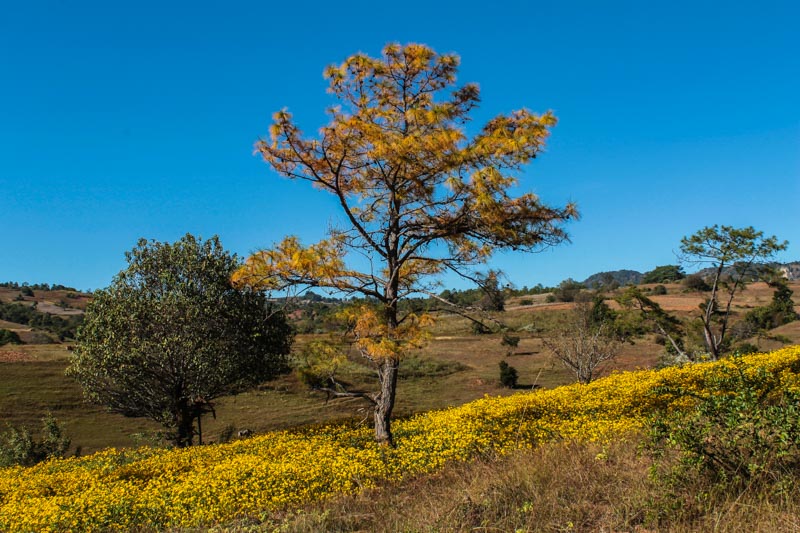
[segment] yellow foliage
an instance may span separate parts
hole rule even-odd
[[[419,315],[412,313],[407,315],[401,323],[390,328],[380,309],[373,306],[359,305],[345,308],[338,313],[338,317],[348,323],[348,329],[354,336],[356,340],[356,345],[363,355],[374,361],[389,360],[399,360],[408,350],[421,348],[430,336],[426,329],[434,323],[434,318],[426,313]]]
[[[306,181],[335,197],[346,228],[332,233],[326,240],[304,249],[292,236],[274,248],[253,254],[234,277],[234,283],[275,290],[295,285],[328,287],[378,300],[383,307],[380,316],[367,313],[353,322],[360,352],[374,361],[398,361],[404,349],[416,346],[424,339],[417,316],[398,323],[397,302],[404,297],[432,290],[434,277],[451,270],[468,278],[498,250],[531,251],[567,240],[562,224],[578,216],[573,204],[556,209],[543,205],[534,194],[510,195],[522,166],[540,153],[556,120],[551,111],[538,115],[524,109],[494,117],[472,138],[465,133],[470,113],[480,100],[477,84],[454,87],[459,60],[454,54],[438,54],[424,44],[388,44],[378,59],[360,53],[324,70],[331,92],[340,103],[328,109],[329,121],[314,139],[305,138],[286,109],[275,114],[269,139],[256,142],[256,150],[276,172],[290,179]],[[376,416],[386,418],[376,426],[379,439],[390,439],[388,427],[394,399],[392,375],[397,366],[385,366],[379,374],[387,388],[377,398]],[[370,267],[360,272],[346,267],[347,252],[370,258]]]

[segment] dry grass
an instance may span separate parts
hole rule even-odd
[[[417,376],[400,380],[395,415],[403,418],[418,412],[458,405],[488,395],[506,395],[514,391],[500,387],[498,363],[504,360],[518,370],[520,388],[535,386],[549,388],[573,382],[575,377],[554,362],[533,330],[547,330],[555,326],[572,304],[544,304],[544,295],[532,297],[534,306],[512,306],[498,317],[514,329],[521,340],[513,354],[509,357],[499,334],[473,335],[468,320],[454,315],[441,316],[431,331],[431,342],[412,356],[459,363],[465,369],[443,376],[433,377]],[[154,430],[156,426],[140,419],[132,419],[106,413],[101,408],[83,405],[81,391],[74,382],[63,375],[69,353],[64,345],[0,346],[0,420],[12,424],[39,428],[39,419],[49,410],[63,422],[75,445],[82,445],[85,451],[94,451],[110,446],[132,446],[139,443],[131,434]],[[203,421],[205,441],[214,440],[228,426],[257,432],[349,418],[366,419],[365,404],[357,400],[339,400],[326,402],[324,396],[311,393],[293,376],[287,376],[246,393],[219,399],[216,403],[217,418]],[[625,345],[619,357],[606,371],[651,368],[656,364],[663,347],[656,344],[654,338],[638,339],[635,345]],[[771,297],[771,290],[764,284],[752,284],[742,293],[739,311],[766,303]],[[683,293],[681,285],[667,285],[668,295],[658,298],[672,298],[675,307],[690,307],[700,296],[696,293]],[[358,374],[340,376],[359,388],[372,389],[375,385],[368,369],[363,369]],[[776,330],[796,343],[800,342],[800,321]],[[0,288],[0,299],[10,299],[19,292]],[[305,335],[297,337],[298,347],[315,336]],[[778,348],[778,343],[763,341],[763,349]],[[794,281],[791,286],[799,297],[800,283]],[[8,362],[2,362],[4,350],[15,353],[5,358]]]
[[[664,488],[649,477],[651,459],[640,452],[637,442],[627,441],[609,445],[552,443],[533,450],[517,452],[506,457],[488,458],[466,464],[453,464],[436,474],[307,507],[299,512],[270,515],[264,523],[228,525],[226,531],[279,531],[288,532],[347,531],[380,532],[469,531],[614,532],[628,531],[721,532],[787,532],[800,530],[800,493],[771,498],[758,491],[706,497],[701,489],[681,495],[694,503],[684,508],[673,506],[674,499],[665,498]]]

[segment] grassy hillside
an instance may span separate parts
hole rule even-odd
[[[372,441],[369,428],[344,425],[311,427],[295,431],[275,432],[229,444],[170,450],[151,448],[123,451],[110,450],[86,457],[52,461],[29,468],[7,468],[0,471],[0,528],[11,531],[122,528],[202,527],[244,519],[257,522],[274,519],[273,512],[283,512],[344,493],[357,493],[369,488],[411,480],[450,465],[479,458],[496,457],[549,442],[576,443],[616,443],[635,438],[656,410],[678,411],[692,409],[696,398],[707,394],[707,388],[726,375],[752,376],[756,395],[800,390],[800,346],[771,353],[661,370],[618,373],[588,385],[570,385],[549,390],[515,394],[505,398],[487,398],[446,410],[427,413],[396,423],[396,448],[383,448]]]
[[[556,326],[573,303],[546,303],[546,294],[510,298],[505,312],[494,315],[515,330],[521,341],[509,356],[500,334],[474,335],[467,320],[453,315],[441,315],[433,327],[429,343],[402,366],[395,414],[401,418],[429,410],[456,406],[487,395],[507,395],[515,392],[500,386],[498,363],[503,360],[518,369],[520,389],[535,386],[549,388],[574,382],[574,376],[552,360],[538,335]],[[133,419],[105,412],[101,407],[83,404],[81,391],[75,382],[62,374],[68,363],[70,342],[43,345],[33,344],[0,346],[0,421],[14,425],[25,425],[34,430],[40,426],[39,419],[50,411],[63,423],[75,449],[79,445],[86,454],[108,447],[130,447],[146,442],[141,435],[158,431],[158,426],[143,419]],[[312,393],[291,374],[266,384],[255,390],[219,400],[216,405],[217,419],[203,420],[204,440],[216,441],[225,430],[248,428],[256,433],[348,419],[364,420],[366,405],[357,400],[326,401],[324,396]],[[647,335],[623,346],[621,355],[606,371],[655,367],[664,348]],[[683,316],[694,311],[703,298],[701,293],[685,292],[680,284],[666,286],[668,294],[652,296],[665,309]],[[765,284],[753,283],[739,297],[736,311],[741,314],[749,309],[769,302],[773,291]],[[339,377],[356,387],[369,388],[375,386],[372,374],[353,353],[353,364]],[[800,321],[775,330],[795,343],[800,343]],[[48,291],[35,290],[34,297],[39,302],[53,301]],[[0,288],[0,299],[13,300],[20,292]],[[320,335],[298,335],[296,350]],[[760,340],[762,349],[774,349],[780,346],[776,341]],[[800,296],[800,283],[794,282],[795,298]],[[12,325],[18,331],[31,329],[26,326]]]

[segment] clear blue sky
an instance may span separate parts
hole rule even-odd
[[[479,83],[483,101],[474,122],[524,106],[535,111],[554,110],[559,119],[545,154],[526,168],[520,183],[554,205],[577,201],[583,218],[569,227],[573,243],[537,255],[503,255],[495,262],[516,285],[554,284],[569,276],[580,280],[597,271],[629,268],[644,271],[672,262],[681,237],[710,224],[751,225],[791,242],[782,260],[800,260],[800,2],[489,2],[416,0],[404,2],[1,2],[0,16],[0,280],[59,283],[84,289],[104,287],[125,264],[123,255],[141,236],[170,242],[189,232],[207,237],[218,233],[225,247],[242,255],[294,233],[308,243],[318,240],[337,213],[329,198],[303,184],[282,179],[252,153],[253,141],[267,133],[272,112],[287,106],[307,133],[325,123],[324,109],[331,103],[321,71],[360,50],[376,56],[386,42],[419,42],[462,57],[459,81]]]

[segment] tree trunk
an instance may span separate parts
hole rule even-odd
[[[376,400],[375,413],[375,440],[383,445],[394,446],[393,439],[390,427],[390,420],[395,401],[395,397],[398,372],[398,361],[395,359],[388,359],[380,363],[378,371],[381,389],[380,394]]]
[[[175,445],[179,447],[193,446],[194,426],[195,413],[188,405],[180,407],[177,416],[177,433],[175,439]]]
[[[711,328],[710,324],[704,323],[704,339],[708,350],[710,354],[713,361],[719,360],[719,347],[713,333],[710,328]]]

